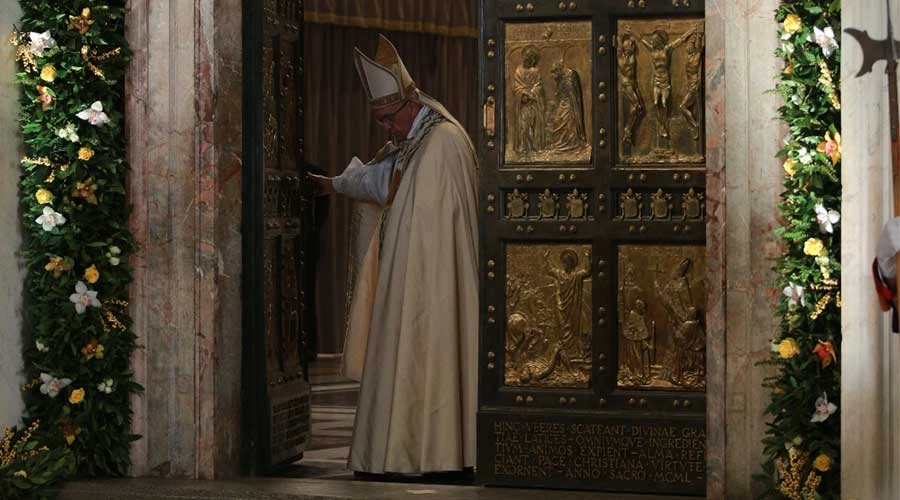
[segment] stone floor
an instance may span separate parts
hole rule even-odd
[[[313,364],[310,375],[312,390],[312,440],[302,460],[283,469],[277,478],[252,478],[230,481],[200,481],[153,479],[141,479],[77,482],[66,485],[60,498],[64,500],[147,500],[151,499],[296,500],[304,499],[319,500],[403,500],[407,499],[464,500],[547,500],[550,496],[554,500],[657,500],[684,499],[689,497],[656,496],[582,492],[488,488],[471,485],[459,480],[434,484],[416,480],[412,482],[378,482],[359,480],[346,467],[358,393],[358,384],[340,377],[334,362]]]
[[[691,497],[680,497],[583,492],[509,489],[468,486],[386,483],[348,480],[263,478],[230,481],[201,481],[144,479],[100,481],[72,483],[66,486],[60,500],[139,500],[162,499],[195,500],[217,499],[228,500],[406,500],[412,499],[459,500],[547,500],[550,496],[554,500],[684,500]]]

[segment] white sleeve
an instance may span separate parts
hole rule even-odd
[[[378,162],[369,164],[363,164],[358,157],[354,157],[341,174],[333,179],[333,184],[335,191],[352,198],[375,202],[381,205],[386,203],[393,171],[394,161],[394,155],[391,155]]]

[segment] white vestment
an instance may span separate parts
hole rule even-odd
[[[349,463],[352,470],[374,473],[418,473],[460,470],[475,465],[475,423],[477,396],[478,300],[478,252],[477,169],[473,147],[462,128],[439,103],[421,93],[421,102],[446,118],[421,132],[425,136],[403,165],[403,175],[381,228],[371,228],[372,216],[362,218],[368,243],[364,258],[350,265],[357,266],[345,346],[344,373],[353,379],[361,374],[361,387]]]

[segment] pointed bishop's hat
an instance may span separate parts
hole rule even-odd
[[[388,39],[379,34],[379,42],[374,61],[356,47],[354,56],[355,64],[371,106],[375,108],[379,108],[400,102],[406,99],[415,99],[416,93],[416,86],[406,69],[396,49]]]

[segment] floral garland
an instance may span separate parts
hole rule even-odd
[[[788,125],[788,135],[778,156],[784,159],[784,191],[779,205],[783,226],[774,232],[784,243],[784,253],[776,262],[777,286],[784,291],[778,308],[782,319],[778,337],[771,342],[773,352],[769,363],[777,367],[777,375],[768,379],[766,385],[772,392],[767,412],[771,417],[764,444],[767,459],[763,465],[770,488],[770,497],[793,499],[840,499],[840,418],[836,416],[840,403],[840,371],[836,346],[840,346],[840,215],[838,211],[841,201],[840,166],[841,154],[839,81],[840,49],[836,36],[840,31],[840,0],[784,0],[776,11],[781,44],[775,53],[786,62],[776,88],[785,103],[779,109],[781,120]]]
[[[129,210],[125,192],[126,165],[123,126],[123,83],[128,53],[124,33],[125,0],[21,0],[23,26],[10,37],[20,67],[16,77],[22,91],[19,120],[27,154],[21,160],[20,196],[25,240],[22,252],[28,269],[25,287],[26,322],[26,369],[30,382],[23,387],[28,431],[10,432],[6,443],[26,439],[22,447],[52,455],[70,449],[80,475],[123,475],[130,464],[131,422],[130,395],[140,390],[130,370],[130,358],[137,345],[127,312],[128,287],[132,276],[126,260],[135,243],[128,229]],[[29,471],[26,466],[44,463],[12,460],[0,469],[0,478],[15,477],[18,490],[39,489],[51,481],[39,471]],[[55,469],[65,476],[66,467]]]

